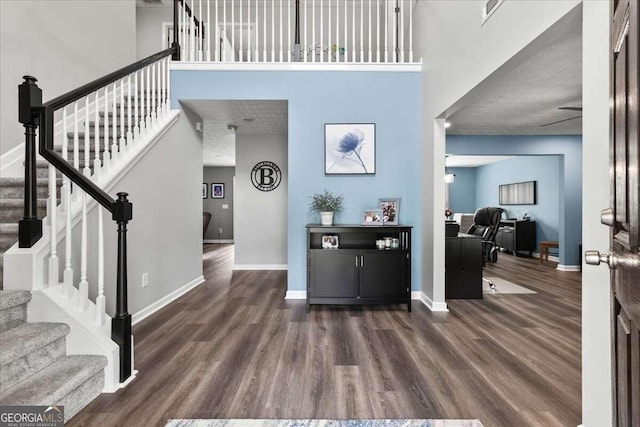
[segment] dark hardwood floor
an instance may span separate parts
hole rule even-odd
[[[481,300],[449,300],[449,313],[433,313],[416,300],[410,313],[403,307],[343,307],[315,306],[307,315],[304,301],[285,301],[286,271],[232,271],[233,249],[231,245],[207,245],[204,254],[205,283],[134,327],[137,377],[129,387],[114,394],[104,394],[73,418],[68,425],[133,426],[163,425],[170,418],[478,418],[487,426],[577,426],[581,420],[581,344],[580,273],[556,271],[553,263],[540,266],[537,260],[501,255],[498,264],[489,266],[489,275],[502,277],[539,292],[534,295],[490,295]]]

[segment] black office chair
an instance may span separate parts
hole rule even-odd
[[[497,207],[484,207],[476,210],[474,217],[474,222],[466,233],[482,237],[482,249],[483,269],[487,262],[497,262],[498,254],[498,248],[496,244],[496,237],[500,224],[502,214],[504,209]],[[491,289],[495,289],[495,284],[490,280],[483,278],[483,281],[487,281]]]

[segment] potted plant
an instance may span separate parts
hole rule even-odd
[[[328,225],[332,225],[334,216],[339,216],[343,210],[343,195],[335,195],[327,190],[325,189],[323,193],[317,193],[311,196],[310,210],[314,213],[319,213],[321,218],[321,223],[323,226]]]

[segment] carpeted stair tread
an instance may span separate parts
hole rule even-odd
[[[24,199],[0,199],[0,209],[11,208],[22,208],[24,205]],[[37,207],[46,207],[47,199],[37,199]]]
[[[20,305],[27,304],[31,299],[31,293],[28,291],[0,291],[0,311],[7,310]]]
[[[62,323],[26,323],[4,332],[0,335],[0,342],[5,343],[20,343],[20,345],[3,345],[0,349],[0,367],[8,364],[18,359],[67,335],[70,331],[69,325]]]
[[[24,199],[24,190],[25,182],[24,178],[0,178],[0,199]],[[48,172],[46,177],[40,177],[36,179],[37,194],[39,198],[47,198],[49,193],[48,186]],[[62,185],[62,177],[57,178],[56,186],[59,190]]]
[[[4,252],[10,247],[18,241],[19,224],[15,223],[0,223],[0,251]]]
[[[95,388],[87,386],[88,380],[99,381],[104,381],[104,376],[102,372],[107,363],[106,357],[91,355],[74,355],[61,358],[46,368],[38,372],[11,388],[0,394],[0,405],[35,405],[66,404],[65,397],[81,387],[86,388]],[[86,401],[79,407],[83,407],[96,396],[91,396],[85,392]],[[75,402],[71,402],[74,406],[80,406]],[[67,414],[67,418],[73,415]]]

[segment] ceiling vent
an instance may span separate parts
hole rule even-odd
[[[504,1],[505,0],[488,0],[484,3],[482,11],[482,24],[484,24],[488,19],[499,7]]]

